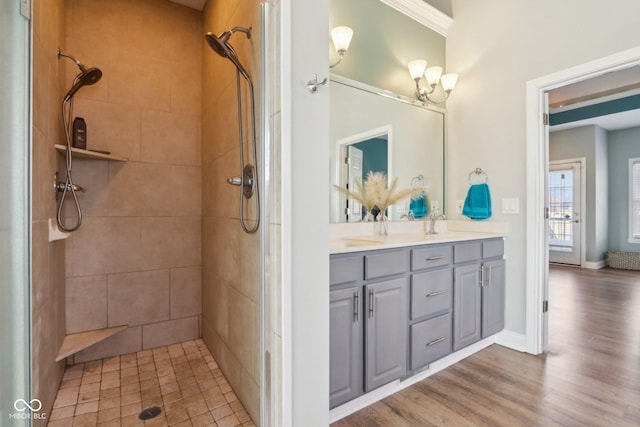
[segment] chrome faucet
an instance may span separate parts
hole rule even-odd
[[[411,210],[409,210],[408,213],[404,213],[401,215],[401,219],[407,218],[409,221],[413,221],[415,219],[414,214],[415,213]]]
[[[438,234],[435,230],[435,225],[438,219],[441,219],[446,220],[446,216],[443,214],[437,214],[438,210],[434,210],[429,216],[429,228],[427,232],[427,234],[432,235]]]

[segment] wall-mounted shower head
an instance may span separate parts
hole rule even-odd
[[[228,41],[233,33],[238,32],[242,32],[246,34],[249,39],[251,36],[251,30],[243,27],[235,27],[230,30],[224,32],[217,36],[210,32],[205,35],[205,37],[210,47],[218,54],[224,58],[228,58],[236,67],[238,71],[242,74],[245,79],[249,80],[249,76],[246,70],[239,61],[238,57],[235,51]]]
[[[90,68],[85,67],[83,64],[71,55],[63,52],[58,48],[58,58],[65,57],[74,61],[80,70],[80,73],[77,75],[71,88],[65,96],[64,99],[70,99],[81,87],[97,83],[102,78],[102,71],[99,69],[94,67]]]

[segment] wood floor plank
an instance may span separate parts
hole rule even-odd
[[[333,424],[337,427],[384,426],[594,426],[640,426],[640,272],[608,269],[592,270],[552,266],[550,272],[549,349],[544,355],[534,356],[493,345],[432,376]]]

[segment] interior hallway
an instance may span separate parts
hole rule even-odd
[[[567,267],[551,266],[550,271],[550,300],[549,349],[545,355],[533,356],[494,345],[404,390],[335,423],[334,427],[359,426],[425,426],[444,425],[463,426],[640,426],[640,272],[609,269],[589,270]]]
[[[96,361],[78,364],[67,367],[50,416],[48,427],[102,426],[106,427],[129,426],[207,426],[228,427],[239,426],[256,427],[201,339]],[[154,406],[160,407],[163,411],[155,417],[146,421],[140,420],[138,416],[142,410]]]

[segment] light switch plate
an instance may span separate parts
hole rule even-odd
[[[456,213],[461,214],[463,209],[464,204],[464,200],[456,200]]]
[[[505,214],[519,214],[519,198],[503,198],[502,201],[502,213]]]
[[[439,209],[439,202],[437,200],[433,200],[432,202],[431,200],[431,210],[432,214],[435,210]]]

